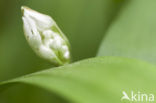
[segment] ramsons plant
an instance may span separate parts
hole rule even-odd
[[[39,3],[45,5],[50,8],[55,8],[59,15],[63,15],[62,18],[66,17],[65,20],[71,15],[74,17],[66,22],[61,21],[60,24],[70,23],[66,29],[69,33],[75,33],[72,31],[76,31],[77,35],[68,35],[73,49],[76,56],[72,56],[76,58],[80,52],[87,57],[97,46],[97,41],[100,41],[99,33],[105,33],[104,38],[97,51],[96,56],[92,54],[92,58],[78,61],[74,63],[70,63],[71,59],[70,45],[66,37],[59,28],[53,19],[49,16],[38,12],[24,6],[22,8],[22,16],[25,36],[30,46],[36,54],[46,61],[50,61],[53,65],[59,66],[33,73],[5,81],[0,82],[0,102],[5,103],[67,103],[65,102],[74,103],[129,103],[133,102],[150,103],[155,103],[156,87],[156,65],[155,67],[156,59],[156,28],[156,16],[155,12],[156,8],[156,0],[131,0],[127,1],[121,0],[83,0],[71,1],[59,0],[55,1],[51,0],[48,2],[43,1]],[[23,50],[16,51],[16,46],[20,48],[24,48],[24,45],[19,43],[24,39],[17,38],[12,35],[7,36],[3,34],[3,38],[1,35],[0,46],[5,48],[0,50],[0,61],[0,71],[2,71],[6,67],[11,67],[11,69],[7,70],[7,74],[10,74],[9,76],[14,73],[14,69],[19,68],[16,72],[17,73],[24,70],[23,68],[32,69],[34,66],[36,58],[29,55],[26,59],[23,55],[17,55]],[[32,59],[30,68],[26,61],[31,60],[27,58]],[[30,2],[35,6],[39,0]],[[59,12],[58,8],[64,5],[61,10],[65,12]],[[52,7],[49,2],[55,2]],[[2,77],[6,74],[2,72],[0,72]],[[19,84],[24,84],[24,90]],[[17,52],[15,56],[10,53]],[[41,65],[38,62],[38,69]],[[67,5],[71,8],[67,10]],[[28,47],[22,51],[27,51]],[[3,54],[5,50],[7,56]],[[6,44],[5,46],[1,46],[1,44]],[[6,42],[2,41],[7,38]],[[60,2],[58,6],[56,2]],[[117,11],[117,15],[113,14]],[[17,43],[14,45],[15,39]],[[14,68],[11,64],[15,64]],[[45,92],[39,90],[47,90]],[[80,7],[75,5],[82,5]],[[72,42],[77,40],[79,42]],[[4,57],[10,58],[8,60]],[[20,69],[21,65],[24,67]],[[7,29],[8,31],[13,29]],[[79,49],[82,45],[83,47]],[[13,34],[15,33],[9,32]]]

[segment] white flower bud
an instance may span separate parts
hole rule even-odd
[[[24,29],[25,36],[28,42],[31,47],[36,53],[36,54],[45,59],[48,60],[53,63],[58,65],[62,65],[69,62],[70,60],[69,42],[65,36],[59,28],[55,22],[50,16],[43,14],[42,14],[27,7],[23,6],[21,7],[23,14],[23,18],[22,16]]]

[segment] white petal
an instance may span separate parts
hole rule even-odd
[[[26,35],[28,36],[25,36],[30,38],[33,34],[32,34],[30,26],[26,18],[24,17],[22,17],[23,22],[24,26],[24,30]]]
[[[47,28],[49,28],[55,23],[50,16],[40,13],[37,12],[27,7],[22,7],[23,13],[24,11],[23,15],[25,16],[29,16],[29,18],[33,19],[36,23],[38,27],[38,29],[43,30]]]
[[[69,56],[69,51],[66,51],[64,55],[65,58],[68,59],[69,59],[70,55]]]

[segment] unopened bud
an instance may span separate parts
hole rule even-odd
[[[36,54],[45,59],[53,63],[58,65],[62,65],[68,63],[69,63],[70,59],[69,43],[66,37],[59,28],[55,22],[50,16],[40,13],[29,8],[24,6],[21,7],[23,14],[22,20],[23,18],[24,33],[27,40],[32,49],[34,50]]]

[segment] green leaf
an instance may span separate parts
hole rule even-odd
[[[0,85],[0,90],[4,89],[4,87],[9,85],[13,83],[21,83],[28,84],[40,87],[45,89],[52,93],[57,93],[55,94],[59,95],[67,100],[76,103],[74,102],[81,103],[121,103],[122,92],[124,91],[128,93],[129,94],[132,90],[136,93],[141,92],[139,93],[155,94],[156,92],[156,82],[155,84],[156,78],[156,66],[140,61],[132,59],[123,58],[115,57],[98,57],[100,58],[95,58],[78,62],[73,64],[63,66],[35,73],[21,77],[11,80],[3,82]],[[11,98],[6,98],[9,99]],[[48,101],[51,102],[53,101]]]
[[[105,38],[104,38],[99,50],[97,56],[120,56],[133,58],[137,58],[148,61],[154,63],[156,63],[156,45],[155,47],[156,41],[156,12],[155,14],[156,6],[156,1],[154,0],[128,0],[123,7],[119,14],[110,27],[107,33]]]

